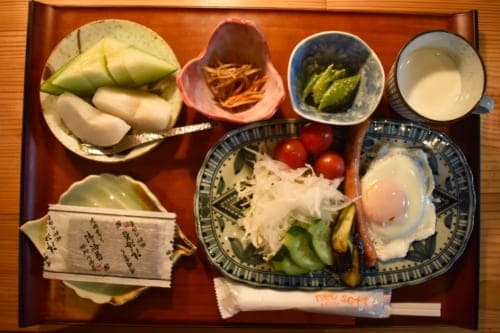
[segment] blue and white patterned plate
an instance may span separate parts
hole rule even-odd
[[[211,263],[223,274],[229,278],[255,286],[283,289],[315,290],[320,289],[341,289],[345,288],[335,273],[328,268],[304,275],[292,276],[273,271],[268,263],[264,262],[252,245],[244,247],[240,241],[243,232],[237,225],[236,220],[242,216],[242,202],[238,201],[235,185],[239,180],[252,176],[252,169],[248,154],[244,147],[254,147],[263,142],[271,146],[284,137],[297,136],[304,122],[299,120],[276,120],[251,125],[232,131],[222,138],[208,153],[198,175],[194,210],[198,237]],[[463,253],[473,229],[476,201],[472,173],[462,152],[446,135],[422,125],[384,120],[373,121],[364,142],[362,162],[368,162],[371,150],[383,142],[409,147],[418,147],[426,151],[435,179],[435,188],[433,195],[437,211],[436,234],[423,241],[414,242],[405,258],[382,263],[378,261],[374,268],[364,270],[361,289],[380,288],[394,288],[421,283],[445,273]],[[342,128],[337,129],[337,142],[343,142]]]

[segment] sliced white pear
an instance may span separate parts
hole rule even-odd
[[[69,92],[65,92],[58,97],[56,103],[56,109],[63,122],[74,135],[85,142],[104,147],[113,145],[119,142],[125,135],[129,131],[130,127],[125,121],[117,117],[99,110],[81,98]]]
[[[100,110],[118,117],[126,121],[133,128],[138,131],[152,132],[166,129],[169,123],[171,115],[171,106],[167,101],[155,94],[144,91],[118,87],[102,87],[97,89],[92,99],[92,103]]]

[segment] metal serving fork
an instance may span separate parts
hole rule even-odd
[[[145,144],[161,140],[165,138],[209,129],[214,127],[216,124],[209,122],[205,122],[201,123],[195,124],[172,128],[160,132],[144,133],[128,134],[119,142],[115,145],[108,147],[101,147],[86,143],[80,143],[80,148],[83,153],[90,155],[112,155],[120,153]]]

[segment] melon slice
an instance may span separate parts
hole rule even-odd
[[[83,75],[82,68],[82,64],[79,58],[75,58],[66,66],[64,66],[62,71],[57,71],[53,77],[49,78],[50,83],[63,91],[70,91],[78,95],[83,96],[90,96],[95,89],[95,86]]]
[[[56,109],[63,122],[74,135],[85,142],[104,147],[113,145],[119,142],[125,135],[129,131],[130,127],[125,121],[108,113],[102,112],[91,105],[81,98],[69,92],[64,92],[57,98],[56,105]]]
[[[116,81],[121,86],[139,86],[156,81],[170,74],[176,70],[177,66],[128,44],[112,38],[108,37],[102,40],[104,41],[103,46],[108,70]]]
[[[106,62],[104,51],[105,45],[103,39],[90,48],[85,52],[81,54],[81,65],[82,73],[89,82],[95,87],[100,87],[110,85],[115,85],[116,83],[112,76],[110,74],[107,67]]]
[[[117,58],[121,57],[121,61],[124,66],[130,75],[136,86],[140,86],[152,82],[156,81],[174,72],[177,68],[166,61],[144,52],[134,47],[129,47],[129,48],[122,50]],[[108,59],[108,65],[112,60],[113,59]]]
[[[176,70],[177,66],[128,44],[109,37],[105,37],[84,52],[72,59],[69,63],[58,70],[46,81],[41,86],[41,91],[53,94],[60,94],[65,91],[71,92],[79,96],[91,96],[98,87],[114,85],[125,86],[139,86],[156,81],[170,74]]]
[[[58,95],[62,94],[65,90],[53,84],[53,80],[57,78],[58,74],[59,74],[64,71],[64,69],[70,66],[71,62],[69,62],[69,63],[62,67],[60,70],[53,74],[46,80],[42,83],[40,87],[40,91],[50,94],[54,95]]]
[[[123,63],[122,58],[119,53],[130,46],[113,38],[106,37],[102,39],[103,44],[103,48],[104,56],[106,62],[106,66],[108,71],[113,78],[116,83],[121,86],[133,86],[135,83],[129,73],[127,69]]]

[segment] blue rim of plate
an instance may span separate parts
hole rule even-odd
[[[297,136],[305,120],[281,119],[252,124],[229,132],[216,143],[207,154],[197,177],[194,211],[197,236],[210,262],[226,277],[254,286],[279,289],[314,290],[338,290],[347,289],[336,274],[329,268],[303,275],[293,276],[273,271],[268,263],[262,261],[253,247],[244,245],[238,240],[243,231],[237,227],[236,220],[241,214],[243,203],[238,201],[234,186],[238,180],[251,175],[251,165],[245,162],[245,147],[253,147],[262,142],[271,145],[283,137]],[[437,219],[435,236],[412,243],[406,258],[382,262],[378,261],[374,267],[364,269],[362,282],[358,289],[388,288],[392,289],[422,283],[447,272],[465,250],[469,238],[473,230],[476,201],[472,172],[462,151],[446,134],[419,124],[385,120],[373,120],[364,141],[362,162],[369,160],[369,151],[382,142],[408,147],[423,149],[427,154],[436,184],[433,194]]]

